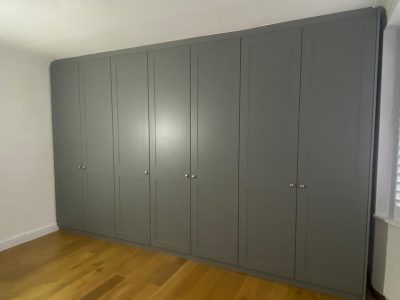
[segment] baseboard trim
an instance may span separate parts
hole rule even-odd
[[[51,233],[59,230],[58,224],[55,223],[44,226],[25,232],[18,234],[6,239],[0,241],[0,251],[2,251],[16,246],[32,240]]]

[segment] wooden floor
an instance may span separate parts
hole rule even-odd
[[[179,258],[154,251],[90,238],[65,232],[57,232],[0,253],[0,299],[142,299],[222,299],[315,300],[332,300],[337,298],[283,284],[265,280],[244,274]]]

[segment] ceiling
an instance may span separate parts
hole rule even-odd
[[[303,18],[376,5],[380,1],[374,0],[189,0],[0,0],[0,43],[24,48],[47,55],[53,58],[61,58],[149,44],[205,35],[232,31]]]

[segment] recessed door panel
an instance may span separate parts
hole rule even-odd
[[[80,108],[79,87],[79,74],[78,63],[74,61],[58,62],[52,64],[51,69],[52,97],[53,129],[55,177],[56,195],[57,219],[59,225],[80,230],[84,230],[85,226],[84,219],[84,205],[82,179],[82,172],[79,167],[82,161],[81,109]]]
[[[375,45],[376,19],[372,17],[314,25],[304,28],[299,143],[299,183],[306,186],[298,191],[296,279],[356,294],[362,294],[364,287],[364,270],[369,193],[371,149],[373,126]]]
[[[301,38],[301,29],[290,29],[246,37],[242,41],[242,60],[240,126],[240,177],[239,212],[239,266],[290,278],[294,277],[296,203],[296,190],[288,185],[296,184],[297,174],[298,114],[299,104]]]
[[[150,244],[150,220],[149,161],[149,129],[148,106],[148,87],[147,52],[119,56],[112,58],[113,90],[114,134],[115,187],[116,191],[116,231],[117,237],[134,242]]]
[[[239,131],[240,43],[239,38],[221,41],[192,45],[191,68],[192,72],[191,125],[191,166],[192,170],[191,189],[191,225],[192,254],[198,256],[237,265],[238,206],[238,165]]]
[[[190,123],[190,48],[185,46],[149,52],[149,65],[150,133],[151,191],[151,223],[152,227],[151,244],[155,246],[184,253],[190,253]]]
[[[81,78],[81,90],[84,101],[84,139],[85,143],[84,160],[84,168],[87,216],[87,221],[88,231],[98,234],[108,236],[115,236],[114,227],[114,178],[113,155],[113,138],[112,115],[111,86],[110,58],[96,58],[83,61],[80,64]]]

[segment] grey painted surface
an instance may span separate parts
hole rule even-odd
[[[82,71],[90,58],[103,58],[107,63],[97,63],[103,67],[90,65],[92,86],[104,88],[102,93],[90,92],[92,99],[103,101],[101,95],[110,94],[106,77],[99,74],[108,68],[110,55],[116,61],[116,55],[152,51],[149,55],[150,122],[151,202],[152,246],[190,254],[190,179],[184,179],[183,174],[190,174],[190,59],[189,45],[201,47],[200,43],[207,43],[234,37],[242,37],[241,127],[239,225],[239,237],[240,269],[248,272],[296,283],[308,287],[330,291],[356,299],[362,298],[359,283],[365,276],[363,261],[366,254],[365,246],[359,237],[349,241],[356,232],[365,238],[369,232],[364,219],[364,227],[353,221],[368,216],[368,205],[371,155],[363,153],[355,155],[354,144],[342,145],[342,141],[349,142],[349,134],[356,140],[353,126],[359,121],[360,135],[358,141],[360,151],[371,148],[373,141],[368,135],[367,123],[372,121],[374,113],[373,108],[364,106],[369,102],[372,107],[374,94],[374,41],[360,47],[354,45],[364,38],[367,43],[370,36],[375,34],[376,18],[380,16],[381,10],[367,9],[275,25],[250,30],[185,40],[91,55],[77,60],[83,63]],[[281,54],[273,49],[287,43],[287,49],[295,48],[295,37],[302,29],[305,25],[304,64],[309,65],[302,70],[304,79],[301,103],[306,102],[305,108],[301,107],[301,132],[304,137],[307,122],[318,120],[326,122],[309,133],[300,146],[299,176],[303,176],[299,182],[307,185],[307,189],[298,190],[298,216],[296,277],[292,280],[294,259],[290,260],[294,243],[288,236],[293,235],[294,221],[289,216],[293,214],[296,191],[287,189],[288,183],[295,183],[297,162],[293,165],[293,140],[297,139],[295,131],[297,115],[293,112],[295,104],[288,100],[295,91],[296,80],[278,81],[278,77],[296,73],[284,63],[284,49]],[[321,157],[332,157],[332,149],[342,151],[345,146],[349,148],[349,152],[355,159],[334,166],[328,158],[324,165]],[[350,182],[346,187],[340,173],[345,169],[359,168],[352,178],[353,191],[349,192]],[[196,247],[193,242],[193,254],[225,261],[227,255],[215,256],[218,250],[208,246],[207,253],[196,254]],[[361,58],[366,62],[362,84],[353,78],[358,67]],[[324,110],[309,99],[309,95],[320,98],[335,109]],[[99,114],[100,121],[91,117],[92,129],[97,121],[102,129],[97,134],[106,132],[103,121],[108,119],[108,113]],[[250,44],[269,35],[273,36],[274,43],[262,42],[253,54]],[[272,100],[273,111],[286,112],[287,121],[277,118],[265,104]],[[59,196],[58,163],[56,160],[57,209],[60,216],[60,205],[64,200]],[[351,121],[345,113],[344,100],[356,99],[355,103],[350,103],[349,114],[355,114]],[[124,201],[137,191],[128,179]],[[327,136],[315,134],[334,127],[330,123],[333,119],[340,120],[335,131],[328,131]],[[363,23],[367,16],[372,18],[368,30],[362,31],[357,22]],[[248,151],[257,148],[257,144],[252,142],[255,136],[260,139],[262,151]],[[81,113],[85,112],[83,97],[85,86],[81,83]],[[64,189],[65,196],[76,185],[71,179],[67,179],[71,184]],[[339,21],[348,23],[347,30],[343,30],[334,25]],[[314,188],[316,184],[328,179],[332,181],[328,190],[326,180],[318,190]],[[60,63],[75,62],[76,58],[53,63],[52,70]],[[245,57],[256,59],[258,55],[261,62],[252,64],[250,59],[246,64]],[[243,168],[243,163],[256,171],[253,175]],[[266,95],[261,101],[248,101],[259,97],[258,92]],[[103,226],[112,219],[105,216],[104,221],[95,225]],[[104,190],[100,190],[100,204],[104,204],[104,194]],[[354,246],[355,251],[347,257],[349,245]],[[334,177],[334,172],[324,172],[327,167],[332,167],[338,176]],[[261,78],[250,78],[249,74],[261,73]],[[262,163],[268,163],[274,168],[262,169]],[[317,90],[321,84],[321,90],[329,87],[326,95]],[[345,42],[341,41],[340,34],[334,30],[343,31]],[[336,143],[326,137],[333,132]],[[82,130],[84,144],[86,144],[87,132]],[[131,219],[126,219],[125,227],[130,228]],[[348,38],[355,30],[358,35],[353,39]],[[357,91],[362,91],[364,102],[357,95]],[[297,68],[293,60],[296,54],[292,53],[292,68]],[[254,132],[243,131],[253,127],[259,129]],[[287,40],[279,37],[284,31],[287,35]],[[314,30],[324,32],[314,37]],[[332,74],[327,74],[329,67],[334,68]],[[259,79],[270,79],[275,85]],[[256,122],[250,122],[251,111]],[[114,119],[114,135],[116,139],[116,123]],[[342,197],[349,197],[350,201],[341,201]],[[122,146],[129,150],[129,141]],[[342,86],[343,78],[347,78],[346,85]],[[82,126],[87,125],[83,114]],[[274,98],[287,99],[281,103]],[[281,151],[266,146],[274,145]],[[355,105],[362,109],[356,113]],[[208,241],[212,240],[207,237],[199,240]],[[244,154],[249,152],[249,162]],[[275,59],[269,59],[269,55],[275,55]],[[100,135],[94,135],[93,139],[99,139]],[[335,239],[344,243],[333,243]],[[266,116],[260,116],[264,109]],[[329,143],[329,149],[322,143]],[[315,170],[317,175],[309,176]],[[110,181],[104,180],[104,187]],[[267,137],[276,142],[268,142]],[[206,88],[207,93],[214,90]],[[325,152],[316,154],[316,150]],[[333,249],[326,249],[329,244]],[[267,51],[259,51],[264,47]],[[286,66],[282,68],[273,65]],[[328,99],[334,99],[331,104]],[[343,177],[348,178],[347,172]],[[311,64],[311,50],[313,60]],[[266,61],[262,61],[263,54]],[[344,270],[349,271],[343,275]]]
[[[57,220],[60,225],[75,229],[83,230],[85,228],[84,217],[84,208],[82,178],[82,171],[77,167],[81,165],[82,157],[81,122],[79,91],[79,77],[78,64],[75,62],[65,62],[61,61],[52,65],[51,72],[52,96],[53,132],[54,156],[56,195]]]
[[[157,51],[149,53],[149,71],[150,127],[150,153],[151,175],[151,244],[155,246],[184,253],[190,253],[190,178],[186,178],[185,174],[190,175],[190,47],[184,46]]]
[[[364,288],[364,265],[366,248],[370,178],[370,164],[372,147],[375,62],[375,38],[376,18],[370,17],[304,27],[303,46],[301,102],[300,112],[299,161],[298,176],[299,184],[306,184],[306,189],[299,190],[298,197],[296,267],[296,279],[361,295]]]
[[[242,42],[242,62],[240,140],[240,183],[239,206],[239,265],[245,267],[293,279],[294,273],[296,205],[296,189],[288,187],[290,183],[296,183],[298,130],[298,119],[300,76],[301,29],[292,29],[245,37]]]
[[[149,131],[147,52],[113,57],[112,62],[113,95],[114,145],[115,179],[116,213],[116,234],[119,238],[139,243],[150,244],[150,208],[149,175],[144,173],[149,169]]]
[[[88,231],[102,235],[111,236],[115,236],[114,203],[114,184],[113,151],[112,112],[110,58],[99,58],[81,62],[80,65],[82,99],[84,100],[84,136],[85,146],[83,164],[86,168],[83,172],[84,176],[86,207],[86,219]]]
[[[233,39],[195,45],[191,49],[191,93],[191,163],[192,175],[196,176],[191,181],[191,250],[194,255],[237,265],[238,206],[238,159],[239,137],[239,92],[240,70],[240,39]]]

